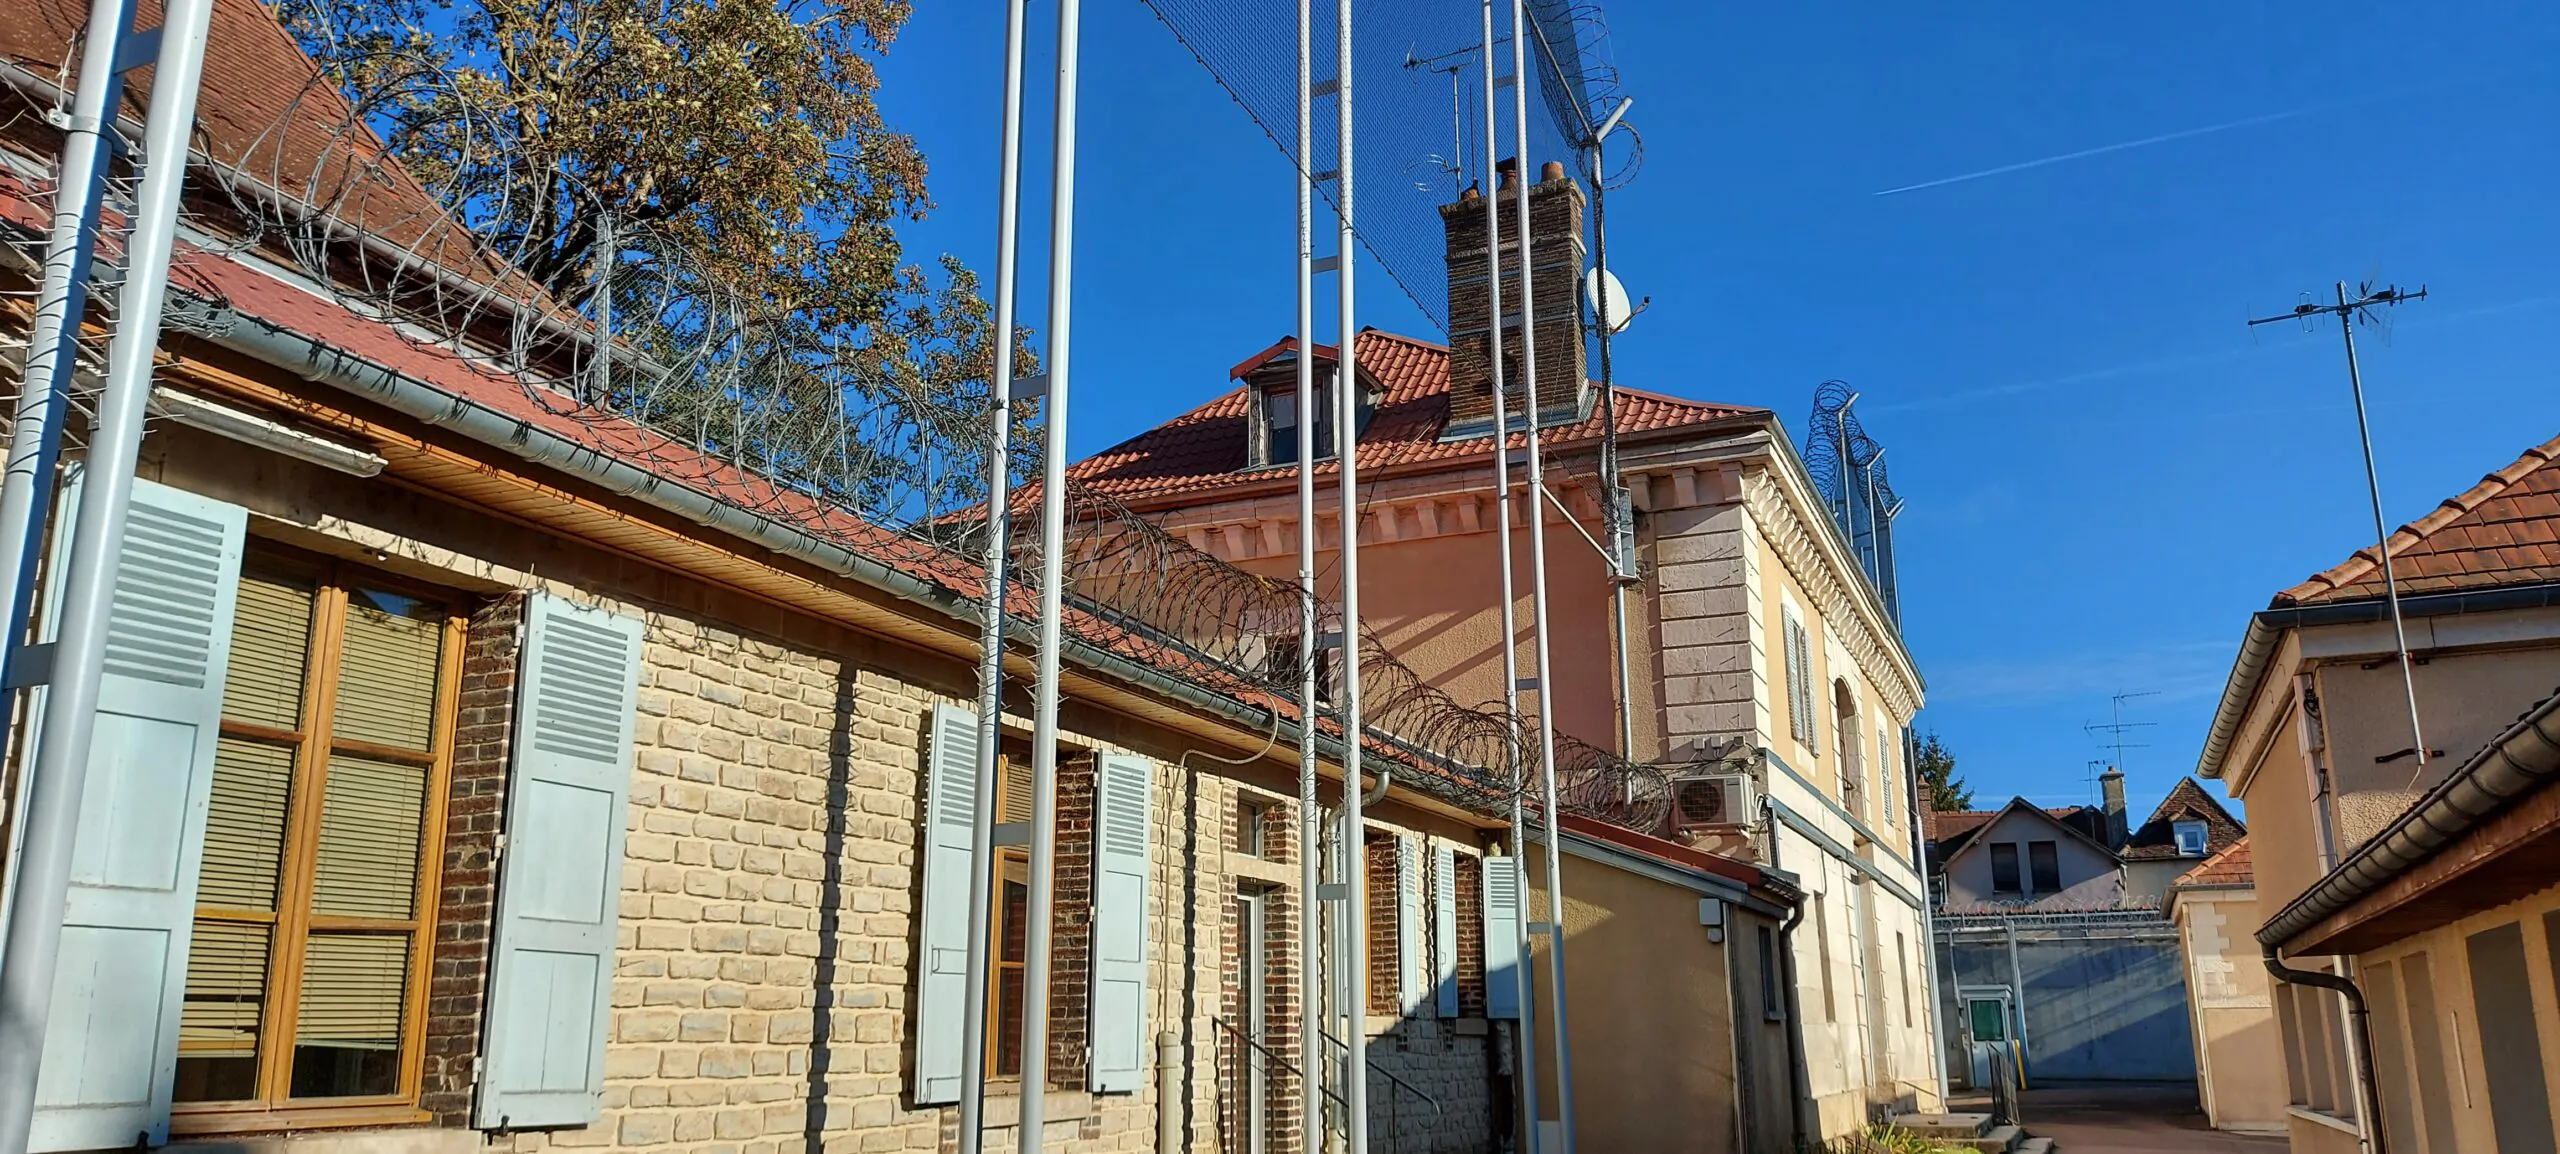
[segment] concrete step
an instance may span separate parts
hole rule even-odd
[[[1977,1138],[1990,1129],[1991,1116],[1987,1113],[1954,1112],[1950,1113],[1913,1113],[1896,1115],[1891,1123],[1895,1128],[1931,1139],[1954,1140]]]
[[[2054,1154],[2058,1149],[2052,1139],[2041,1137],[2027,1137],[2016,1147],[2016,1154]]]
[[[1988,1154],[2009,1154],[2017,1148],[2025,1135],[2019,1126],[2011,1124],[1992,1128],[1978,1136],[1967,1138],[1943,1138],[1938,1140],[1955,1146]]]

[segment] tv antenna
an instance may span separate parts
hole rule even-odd
[[[2111,721],[2106,723],[2086,722],[2083,728],[2104,748],[2111,748],[2115,754],[2113,765],[2120,771],[2125,763],[2124,750],[2149,747],[2149,743],[2127,740],[2127,735],[2136,730],[2156,726],[2157,722],[2145,721],[2126,722],[2123,718],[2124,705],[2128,700],[2159,695],[2159,691],[2132,691],[2113,694],[2111,698]]]
[[[2369,280],[2359,285],[2352,299],[2345,281],[2336,282],[2334,305],[2305,300],[2288,313],[2248,320],[2249,327],[2289,320],[2301,321],[2307,328],[2322,316],[2339,318],[2368,487],[2380,566],[2402,672],[2412,740],[2411,749],[2381,757],[2383,762],[2414,753],[2417,769],[2412,776],[2412,785],[2424,773],[2429,757],[2420,720],[2414,685],[2414,664],[2408,643],[2390,547],[2390,534],[2384,516],[2354,338],[2356,323],[2375,323],[2374,309],[2427,298],[2428,290],[2422,285],[2418,290],[2403,290],[2394,285],[2375,287]]]

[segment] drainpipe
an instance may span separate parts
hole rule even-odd
[[[1801,897],[1780,928],[1780,955],[1783,966],[1789,1024],[1787,1031],[1793,1149],[1807,1148],[1806,1108],[1809,1104],[1806,1092],[1808,1077],[1802,1034],[1803,1023],[1793,936],[1803,918],[1805,900]],[[1763,798],[1764,826],[1767,830],[1769,865],[1772,870],[1782,869],[1780,861],[1780,831],[1771,802]]]
[[[2340,994],[2347,1006],[2356,1062],[2355,1078],[2359,1097],[2359,1122],[2360,1148],[2368,1154],[2388,1154],[2380,1122],[2379,1090],[2370,1072],[2375,1061],[2367,1005],[2360,988],[2349,978],[2323,972],[2290,968],[2282,961],[2275,945],[2262,943],[2262,958],[2267,971],[2279,982],[2323,988]]]
[[[1156,1041],[1158,1060],[1157,1074],[1158,1154],[1182,1154],[1184,1147],[1182,1142],[1181,1111],[1175,1108],[1181,1097],[1180,1086],[1184,1062],[1180,1035],[1168,1029],[1157,1034]]]

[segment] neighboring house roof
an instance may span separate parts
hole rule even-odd
[[[2210,857],[2174,881],[2171,888],[2241,888],[2254,886],[2254,874],[2249,839],[2245,836]]]
[[[2001,809],[1990,813],[1985,820],[1970,824],[1957,839],[1941,839],[1936,868],[1941,869],[1969,852],[1982,830],[1988,829],[2010,813],[2024,813],[2062,830],[2072,837],[2085,843],[2098,852],[2112,858],[2117,857],[2100,838],[2093,837],[2070,818],[2084,812],[2097,813],[2089,807],[2082,806],[2053,809],[2036,807],[2022,797],[2017,797]],[[1942,818],[1954,816],[1973,817],[1973,812],[1957,815],[1941,815]]]
[[[1090,490],[1135,503],[1232,488],[1294,485],[1295,465],[1248,469],[1249,389],[1240,386],[1193,410],[1071,466],[1068,476]],[[1356,336],[1357,368],[1379,391],[1370,422],[1359,438],[1358,465],[1363,471],[1486,458],[1491,436],[1442,441],[1449,410],[1449,353],[1446,346],[1367,328]],[[1623,435],[1703,425],[1742,416],[1767,414],[1765,409],[1687,400],[1621,387],[1616,388],[1617,431]],[[1604,425],[1596,403],[1590,416],[1570,424],[1543,428],[1541,446],[1557,452],[1598,441]],[[1230,370],[1237,379],[1297,352],[1295,339],[1284,339]],[[1328,459],[1315,466],[1319,476],[1339,472],[1339,462]],[[1336,347],[1314,345],[1320,363],[1335,359]],[[1525,444],[1525,436],[1514,434],[1512,444]]]
[[[2246,836],[2246,828],[2190,776],[2174,786],[2145,823],[2130,836],[2120,856],[2126,861],[2172,860],[2184,857],[2176,844],[2175,823],[2181,820],[2201,820],[2207,827],[2207,857],[2230,847]]]
[[[2513,585],[2560,583],[2560,463],[2560,437],[2527,450],[2519,459],[2394,533],[2389,541],[2394,575],[2403,594],[2459,591]],[[2379,597],[2384,593],[2376,550],[2367,546],[2346,561],[2276,595],[2276,608]]]
[[[1979,831],[2008,810],[2006,806],[2001,810],[1936,812],[1924,817],[1924,834],[1936,849],[1935,860],[1941,864],[1970,842]],[[2088,806],[2044,807],[2041,812],[2091,842],[2104,844],[2105,812]]]

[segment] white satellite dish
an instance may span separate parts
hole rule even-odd
[[[1596,319],[1612,334],[1623,332],[1632,320],[1633,310],[1628,293],[1615,275],[1602,269],[1594,268],[1586,276],[1584,285],[1586,301]]]

